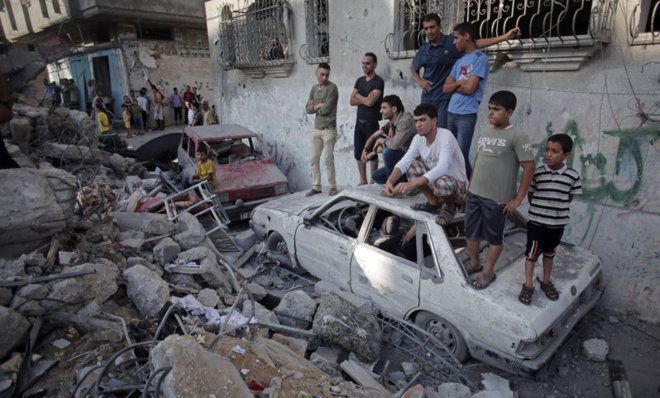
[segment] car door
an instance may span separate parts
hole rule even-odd
[[[314,213],[312,217],[304,223],[298,225],[295,236],[295,244],[296,258],[303,268],[318,278],[335,283],[344,290],[350,290],[350,262],[364,218],[368,209],[368,205],[347,197],[339,197]]]
[[[356,247],[351,262],[351,288],[354,293],[362,297],[369,298],[382,308],[394,315],[402,317],[411,309],[419,305],[420,267],[417,261],[417,254],[420,243],[414,228],[416,224],[414,220],[394,214],[386,210],[372,207],[367,218],[365,232]],[[387,219],[394,217],[400,220],[398,229],[389,234],[382,230]],[[393,244],[381,245],[380,242],[389,240]],[[409,239],[404,240],[409,232],[413,236]]]
[[[184,133],[182,137],[181,145],[180,143],[178,150],[178,162],[182,169],[184,175],[187,176],[194,175],[195,171],[195,157],[196,145],[195,141],[191,137]]]

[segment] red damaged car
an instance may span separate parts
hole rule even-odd
[[[287,179],[274,163],[263,142],[260,135],[240,125],[231,124],[229,125],[209,125],[189,127],[185,127],[178,150],[178,161],[185,175],[193,175],[195,171],[195,151],[202,145],[207,147],[210,159],[215,160],[217,173],[214,191],[220,200],[231,221],[249,219],[251,211],[260,204],[272,199],[289,193]]]

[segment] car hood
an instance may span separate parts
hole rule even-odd
[[[534,282],[535,290],[531,305],[525,305],[519,302],[518,298],[524,278],[524,254],[526,237],[524,232],[520,232],[511,237],[505,238],[504,246],[519,248],[510,251],[511,255],[506,258],[506,248],[496,266],[497,280],[486,289],[479,291],[486,299],[496,304],[501,308],[505,308],[511,318],[518,318],[523,325],[525,330],[518,331],[522,337],[530,338],[529,331],[533,330],[537,336],[542,334],[546,331],[570,309],[579,299],[580,295],[597,275],[600,268],[600,259],[589,251],[581,247],[564,244],[557,247],[552,274],[552,282],[560,293],[559,299],[555,301],[549,300],[541,290],[536,276],[542,276],[542,257],[536,262]]]
[[[251,162],[216,165],[216,192],[224,192],[270,186],[280,183],[287,183],[287,179],[284,175],[271,160],[261,160]]]
[[[301,191],[281,198],[275,199],[261,205],[262,208],[277,210],[283,212],[293,215],[299,215],[312,206],[317,206],[329,200],[328,196],[324,194],[319,194],[307,197],[305,195],[305,191]]]

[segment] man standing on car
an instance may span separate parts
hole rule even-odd
[[[361,62],[364,75],[357,80],[350,98],[350,106],[357,106],[357,115],[354,133],[354,156],[357,162],[360,180],[358,185],[367,185],[366,165],[361,156],[365,144],[369,138],[379,127],[378,121],[381,120],[380,108],[384,90],[384,80],[374,72],[377,65],[377,58],[375,54],[371,52],[365,53]],[[370,173],[376,171],[378,164],[378,158],[376,157],[370,161]]]
[[[323,62],[319,64],[316,70],[317,84],[312,87],[306,106],[306,113],[315,115],[314,129],[312,135],[312,153],[311,157],[312,181],[312,189],[306,193],[306,196],[322,193],[322,180],[319,162],[322,154],[324,158],[329,188],[328,194],[331,196],[337,194],[337,188],[335,176],[334,157],[334,146],[337,138],[336,125],[336,117],[338,97],[338,90],[336,85],[329,81],[330,67],[328,63]]]
[[[457,49],[453,42],[453,35],[443,35],[441,31],[441,19],[436,13],[429,13],[422,20],[422,25],[427,41],[421,45],[412,62],[411,69],[412,76],[420,88],[422,88],[421,103],[430,103],[437,107],[438,119],[438,127],[447,128],[447,121],[448,105],[452,93],[443,93],[443,85],[450,73],[455,62],[464,55]],[[513,28],[504,34],[496,37],[475,40],[477,48],[484,48],[508,40],[516,38],[520,33],[520,28]],[[423,77],[419,72],[423,68]]]

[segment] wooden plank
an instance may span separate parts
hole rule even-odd
[[[239,268],[243,266],[251,257],[254,253],[256,249],[257,244],[256,243],[251,247],[243,254],[239,257],[235,264],[235,268]]]
[[[370,375],[369,372],[364,369],[354,361],[348,360],[341,363],[340,367],[345,372],[358,384],[375,392],[376,392],[378,397],[392,397],[392,394],[387,390]]]

